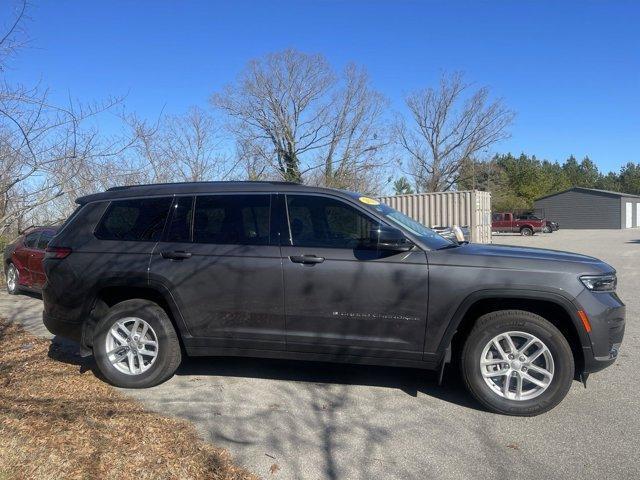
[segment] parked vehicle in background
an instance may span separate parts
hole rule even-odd
[[[81,207],[52,240],[46,252],[43,321],[51,333],[79,341],[86,354],[91,351],[103,376],[115,385],[131,388],[151,387],[171,377],[184,355],[239,356],[328,361],[439,370],[441,377],[445,365],[455,356],[469,391],[490,410],[511,415],[535,415],[551,409],[564,398],[574,378],[583,378],[615,362],[624,332],[625,307],[616,294],[616,270],[598,259],[571,253],[539,249],[452,242],[400,212],[376,200],[355,193],[283,182],[207,182],[123,187],[77,199]]]
[[[542,230],[543,233],[551,233],[555,231],[559,230],[559,223],[545,219],[543,219],[534,214],[528,213],[529,214],[518,215],[517,218],[519,220],[539,220],[545,222]]]
[[[521,220],[515,217],[513,213],[494,213],[492,216],[492,232],[507,233],[519,233],[524,236],[528,236],[542,232],[546,221],[538,219],[525,219]]]
[[[42,263],[49,242],[57,232],[58,227],[54,226],[46,227],[32,227],[23,232],[16,240],[5,247],[3,255],[3,266],[8,294],[15,294],[22,290],[40,292],[45,282],[45,276]]]

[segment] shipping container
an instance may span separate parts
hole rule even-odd
[[[457,226],[469,228],[471,241],[475,243],[491,243],[491,192],[472,190],[470,191],[455,191],[399,195],[380,197],[380,201],[404,213],[428,227],[450,227]]]

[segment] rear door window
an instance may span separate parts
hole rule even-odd
[[[169,242],[191,242],[193,211],[193,197],[176,197],[172,203],[170,216],[164,241]]]
[[[221,244],[268,245],[270,234],[270,195],[257,195],[246,194],[242,195],[209,195],[196,197],[194,217],[193,240],[198,243]]]
[[[172,201],[171,197],[122,200],[113,201],[107,209],[95,232],[97,238],[105,240],[140,241],[158,241],[161,236],[169,209]]]

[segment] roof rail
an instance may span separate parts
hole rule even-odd
[[[248,184],[254,183],[259,184],[273,184],[296,185],[300,184],[296,182],[284,181],[261,181],[253,180],[251,181],[205,181],[183,182],[166,182],[142,184],[116,186],[108,188],[107,191],[117,191],[140,187],[153,186],[160,186],[164,185],[168,186],[175,185],[200,184],[227,184],[231,183]]]

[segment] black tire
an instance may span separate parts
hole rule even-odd
[[[553,325],[543,318],[530,312],[517,310],[505,310],[488,313],[480,317],[466,340],[461,357],[462,376],[468,389],[475,398],[489,410],[501,414],[519,416],[535,416],[550,410],[560,403],[569,391],[574,375],[575,366],[571,347],[561,332]],[[537,397],[524,400],[515,400],[504,398],[490,388],[484,380],[481,371],[480,361],[484,347],[496,336],[509,331],[518,331],[534,335],[546,345],[552,355],[555,370],[549,386]]]
[[[553,231],[553,229],[549,226],[544,226],[542,231],[544,232],[542,233],[552,233]]]
[[[15,295],[19,293],[19,271],[13,263],[9,263],[6,267],[5,276],[5,281],[7,293],[11,295]],[[14,271],[16,280],[13,288],[10,288],[9,283],[9,279],[10,271]]]
[[[522,236],[531,236],[534,234],[533,230],[529,227],[525,227],[521,228],[520,232]]]
[[[93,341],[93,351],[96,363],[103,376],[113,385],[125,388],[145,388],[155,386],[169,379],[181,363],[181,350],[179,340],[173,325],[166,312],[158,305],[150,301],[139,299],[122,301],[110,308],[105,315],[98,323],[95,330]],[[135,375],[129,375],[118,370],[110,363],[106,350],[106,340],[109,331],[116,321],[127,317],[135,317],[140,318],[149,324],[155,332],[158,338],[157,356],[149,369],[142,373]]]

